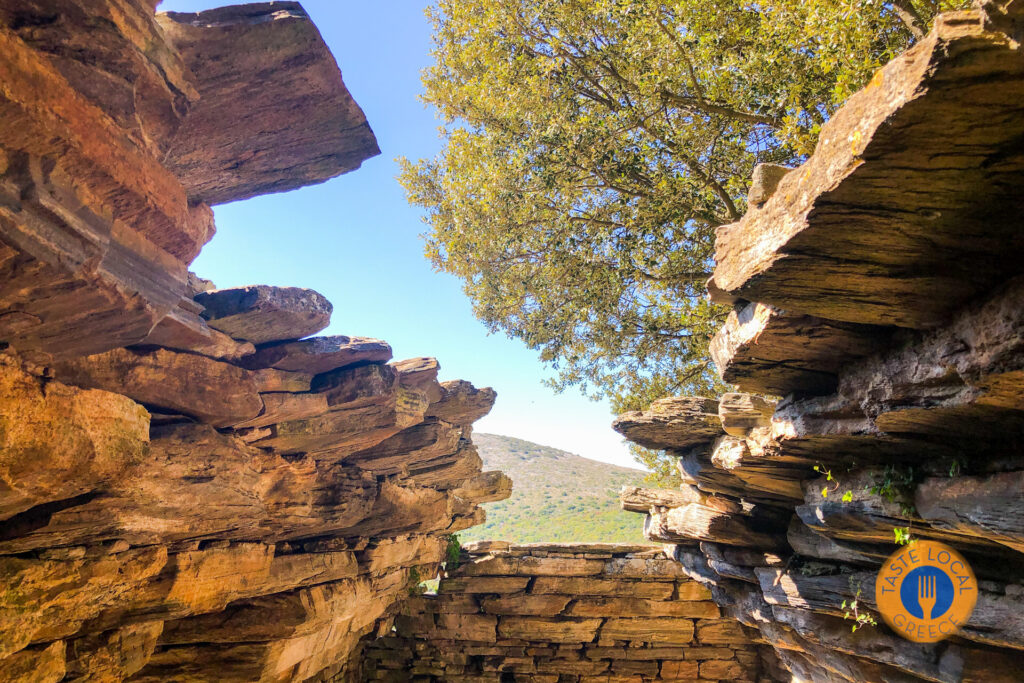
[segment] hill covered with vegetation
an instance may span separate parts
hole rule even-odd
[[[461,541],[489,539],[517,542],[643,542],[640,520],[637,515],[619,510],[618,493],[623,485],[640,485],[647,473],[641,470],[616,466],[586,458],[564,451],[506,436],[474,433],[473,440],[484,463],[484,470],[501,470],[514,480],[511,498],[501,502],[485,504],[487,519],[486,524],[458,533]]]

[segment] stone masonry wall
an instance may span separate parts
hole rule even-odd
[[[687,577],[683,568],[654,547],[613,544],[536,544],[520,545],[487,541],[465,547],[461,565],[440,583],[436,595],[424,595],[408,601],[385,636],[369,642],[363,655],[364,681],[495,681],[531,681],[537,683],[639,683],[649,681],[759,681],[763,667],[757,632],[721,615],[707,588]]]

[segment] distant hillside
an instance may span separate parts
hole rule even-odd
[[[581,457],[568,452],[505,436],[474,433],[473,438],[484,464],[484,470],[502,470],[514,480],[513,492],[509,500],[483,505],[487,512],[487,523],[458,533],[461,541],[491,539],[518,542],[642,542],[642,516],[618,509],[618,493],[622,486],[642,484],[646,471],[616,466]]]

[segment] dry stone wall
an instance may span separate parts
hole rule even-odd
[[[313,336],[328,326],[333,307],[321,294],[301,288],[258,286],[220,290],[187,270],[214,230],[211,204],[321,181],[355,167],[378,150],[366,120],[346,89],[335,61],[300,5],[290,2],[243,5],[205,13],[155,15],[153,0],[20,0],[0,2],[0,681],[298,681],[345,677],[360,639],[407,597],[411,577],[436,573],[449,534],[482,521],[481,502],[506,498],[512,483],[498,472],[482,473],[470,426],[490,409],[496,394],[461,381],[438,382],[438,362],[428,357],[393,362],[389,344],[369,337]]]
[[[646,538],[663,543],[688,576],[708,587],[723,612],[758,630],[796,681],[1024,681],[1024,439],[1024,277],[1020,187],[1024,174],[1024,55],[1021,51],[1021,2],[983,2],[974,10],[941,15],[929,36],[885,67],[825,125],[815,153],[797,170],[760,169],[746,216],[719,230],[711,297],[734,308],[712,343],[712,356],[723,377],[742,391],[718,398],[673,397],[619,417],[614,426],[629,439],[678,457],[681,490],[623,490],[623,508],[645,514]],[[896,547],[897,534],[949,543],[968,559],[981,583],[975,612],[955,637],[929,646],[904,640],[878,619],[874,597],[875,574]],[[860,614],[877,620],[854,630],[853,599]]]
[[[747,681],[772,680],[761,672],[778,665],[761,660],[770,650],[761,646],[758,632],[722,615],[707,588],[688,577],[682,565],[666,558],[658,547],[615,544],[536,544],[518,545],[484,540],[465,547],[460,566],[442,580],[435,595],[422,595],[407,602],[386,635],[369,643],[363,655],[363,681],[432,681],[456,683],[464,681],[531,681],[537,683],[640,683],[650,681]]]

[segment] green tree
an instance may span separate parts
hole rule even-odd
[[[577,385],[592,395],[610,396],[615,412],[643,407],[653,399],[670,394],[708,394],[721,388],[708,360],[707,344],[727,312],[704,300],[704,283],[712,269],[714,228],[738,219],[744,212],[748,180],[757,162],[797,163],[812,150],[821,125],[851,92],[925,31],[937,12],[968,3],[964,0],[761,0],[441,0],[428,12],[435,29],[434,65],[424,72],[424,99],[442,115],[445,147],[436,159],[403,162],[401,179],[410,201],[426,210],[428,255],[437,267],[462,279],[477,316],[491,329],[520,338],[556,369],[555,388]]]

